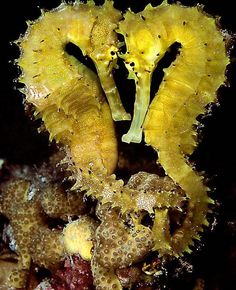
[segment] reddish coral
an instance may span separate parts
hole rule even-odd
[[[65,266],[61,269],[56,271],[52,279],[50,284],[51,284],[53,290],[90,290],[94,289],[93,286],[93,280],[90,265],[90,263],[82,259],[82,258],[78,256],[74,256],[70,259],[71,258],[66,258],[64,265]]]

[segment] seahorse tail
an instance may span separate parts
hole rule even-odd
[[[199,239],[199,233],[203,230],[203,226],[207,226],[208,222],[206,217],[209,210],[209,204],[213,204],[213,201],[208,195],[209,188],[205,185],[204,186],[203,177],[193,170],[191,166],[187,164],[183,156],[179,153],[174,153],[170,152],[160,152],[159,159],[166,171],[169,175],[184,191],[188,199],[188,204],[184,221],[180,228],[175,231],[170,240],[171,250],[173,254],[177,256],[181,255],[184,251],[190,251],[190,246],[194,244],[194,239]],[[176,171],[172,168],[173,164],[175,164]]]
[[[117,179],[115,174],[107,175],[107,172],[95,172],[91,170],[77,171],[76,167],[72,165],[70,169],[73,173],[70,179],[75,182],[73,188],[74,190],[78,189],[86,191],[86,195],[98,200],[100,205],[106,205],[112,208],[118,209],[123,216],[132,213],[140,214],[142,212],[153,214],[156,209],[168,208],[173,208],[181,210],[181,208],[186,199],[181,189],[170,179],[163,178],[156,175],[143,172],[134,175],[125,186],[122,179]]]
[[[155,209],[155,215],[154,222],[152,230],[154,239],[154,246],[153,250],[158,252],[160,256],[164,256],[169,255],[177,257],[182,256],[186,252],[191,253],[192,249],[196,240],[200,240],[200,236],[203,231],[205,226],[209,224],[206,218],[206,216],[209,210],[209,203],[202,201],[195,203],[190,200],[189,199],[184,220],[181,224],[172,234],[170,231],[171,223],[168,209]]]
[[[179,113],[175,115],[175,122],[172,122],[170,117],[160,105],[154,110],[151,106],[145,126],[145,141],[158,151],[158,160],[165,170],[167,175],[171,177],[173,181],[177,183],[184,192],[188,200],[188,204],[184,220],[181,226],[171,235],[165,231],[161,234],[158,228],[169,228],[170,226],[168,211],[163,211],[155,212],[154,230],[156,238],[155,250],[157,248],[160,254],[168,254],[178,256],[190,251],[190,246],[194,244],[194,239],[199,239],[199,233],[203,230],[203,226],[208,224],[206,217],[208,210],[208,204],[214,202],[208,196],[208,188],[204,185],[203,178],[199,173],[195,172],[187,160],[186,153],[192,152],[196,144],[196,142],[193,128],[184,120],[186,114],[181,114],[182,110],[187,110],[180,107],[166,96],[162,96],[158,101],[165,100],[165,104],[169,104],[169,108],[172,108]],[[187,128],[188,125],[191,128],[182,131],[187,133],[186,138],[182,138],[181,133],[181,128]],[[196,111],[200,110],[201,105],[195,104],[191,110]],[[187,114],[188,119],[193,117],[194,114],[191,115]],[[191,142],[186,143],[187,137]],[[160,121],[159,125],[154,119]],[[192,123],[197,122],[195,118]],[[165,122],[159,120],[166,119]]]

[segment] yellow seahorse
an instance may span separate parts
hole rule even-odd
[[[68,43],[72,43],[79,47],[84,55],[90,57],[93,61],[96,67],[98,75],[100,79],[102,87],[107,97],[112,113],[114,120],[126,120],[130,119],[130,115],[126,113],[121,102],[117,88],[112,75],[112,70],[115,66],[117,61],[118,41],[117,36],[114,30],[122,16],[120,12],[113,7],[112,1],[108,0],[101,6],[95,6],[94,2],[89,0],[87,4],[78,3],[79,1],[72,4],[67,4],[63,3],[58,7],[51,11],[43,12],[40,18],[34,22],[28,22],[29,27],[27,32],[23,38],[18,40],[24,50],[25,57],[19,60],[19,65],[24,68],[31,64],[30,73],[23,74],[20,80],[24,83],[28,83],[27,96],[27,100],[38,106],[44,103],[42,99],[53,98],[50,94],[56,91],[59,87],[69,85],[69,80],[75,79],[75,76],[80,77],[76,68],[68,55],[65,57],[65,48]],[[57,73],[52,74],[51,70],[46,70],[44,66],[50,65],[54,64]],[[28,58],[33,62],[27,64]],[[57,103],[59,109],[61,104]],[[37,94],[40,90],[40,96]],[[40,81],[44,78],[44,82]],[[27,38],[30,34],[30,39]]]
[[[195,132],[192,126],[197,124],[196,117],[205,111],[205,106],[210,102],[215,101],[216,91],[225,79],[224,73],[228,60],[225,51],[224,34],[216,28],[214,19],[202,13],[197,6],[192,8],[176,5],[170,5],[165,2],[155,9],[150,5],[142,12],[135,14],[129,11],[124,16],[124,21],[120,19],[120,15],[113,7],[109,0],[101,7],[86,4],[62,5],[50,12],[46,12],[41,18],[30,26],[24,37],[18,41],[23,52],[18,62],[24,72],[19,80],[25,84],[26,101],[33,104],[50,134],[50,138],[62,143],[67,152],[66,161],[75,181],[73,188],[85,190],[102,204],[107,204],[120,209],[121,213],[146,211],[150,213],[156,212],[152,230],[155,240],[154,250],[158,250],[160,254],[180,255],[185,251],[190,251],[189,247],[207,222],[206,217],[208,206],[212,201],[207,194],[208,189],[203,183],[203,178],[194,171],[187,161],[186,155],[192,153],[196,145]],[[104,64],[113,63],[114,44],[119,45],[113,30],[120,21],[118,32],[124,35],[128,53],[122,56],[130,73],[129,77],[135,79],[137,88],[134,115],[130,131],[122,139],[126,142],[140,142],[142,134],[142,125],[144,129],[146,143],[158,151],[159,161],[167,173],[176,184],[169,190],[161,188],[146,192],[124,186],[123,180],[117,180],[113,173],[117,162],[117,144],[114,127],[109,108],[103,97],[101,88],[95,74],[65,52],[65,43],[72,42],[79,46],[83,52],[91,57],[97,66],[99,76],[104,90],[109,100],[109,93],[113,92],[114,83],[110,73],[106,79],[100,71],[104,71]],[[166,69],[164,79],[145,117],[149,102],[151,77],[156,65],[170,45],[178,41],[182,46],[181,52],[170,68]],[[184,197],[178,194],[179,186],[189,199],[186,217],[182,225],[171,236],[168,229],[169,225],[168,208],[176,206],[180,208]],[[100,45],[103,38],[104,42],[108,38],[106,54]],[[88,28],[94,17],[98,19],[90,30]],[[91,34],[79,34],[87,28]],[[99,65],[95,55],[108,58],[101,58]],[[104,36],[104,28],[111,32]],[[196,29],[196,23],[205,29]],[[110,102],[114,120],[114,108]],[[107,24],[112,18],[112,26]],[[193,65],[196,70],[189,70]],[[51,30],[45,30],[50,25]],[[216,50],[212,54],[213,46]],[[108,86],[112,90],[105,90]],[[121,116],[125,116],[124,110]],[[120,100],[116,98],[118,104]]]
[[[36,112],[42,119],[50,135],[50,140],[54,139],[65,147],[66,153],[65,161],[72,174],[71,179],[76,180],[73,189],[87,190],[86,194],[95,197],[104,204],[109,203],[114,207],[120,207],[122,212],[146,210],[152,212],[155,207],[167,207],[180,206],[184,198],[174,195],[171,191],[159,192],[149,192],[145,196],[138,191],[123,186],[125,182],[116,179],[113,173],[117,163],[117,142],[114,127],[109,108],[103,96],[98,79],[94,73],[74,58],[66,53],[64,49],[65,44],[70,41],[81,47],[81,45],[86,46],[86,53],[92,57],[95,53],[102,54],[97,51],[105,49],[99,45],[102,37],[109,45],[109,52],[113,51],[114,42],[118,45],[113,29],[120,18],[120,14],[113,7],[108,0],[101,8],[90,4],[62,5],[52,11],[47,12],[31,25],[23,38],[18,41],[22,52],[18,63],[22,70],[21,82],[25,84],[24,92],[26,96],[26,102],[34,104]],[[89,16],[97,14],[100,20],[96,27],[96,35],[93,28],[89,37],[93,39],[93,46],[90,39],[87,43],[87,36],[82,33],[84,26],[89,26],[94,19]],[[110,86],[111,78],[106,78],[99,73],[100,66],[97,64],[98,72],[103,87]],[[102,68],[106,62],[110,61],[110,52],[105,60],[101,61]],[[107,32],[104,36],[104,27],[110,31],[111,37]],[[114,21],[110,27],[107,22],[110,18]],[[52,27],[48,31],[46,27]],[[91,55],[87,52],[92,50]]]
[[[147,233],[147,245],[143,256],[152,250],[157,250],[160,255],[171,255],[178,256],[187,251],[207,223],[206,217],[209,203],[214,202],[207,196],[208,188],[204,185],[203,178],[192,168],[187,159],[196,146],[196,133],[192,125],[197,125],[196,117],[205,112],[205,107],[208,103],[216,101],[216,91],[225,79],[225,68],[229,62],[225,50],[224,33],[217,29],[214,19],[204,14],[199,7],[185,7],[178,4],[169,5],[165,2],[155,9],[150,5],[142,12],[135,14],[130,11],[126,12],[122,20],[120,12],[113,8],[111,1],[106,1],[104,5],[99,7],[90,2],[86,4],[63,4],[51,11],[45,13],[36,21],[31,24],[26,33],[18,42],[22,51],[18,64],[23,69],[20,81],[26,85],[24,91],[27,101],[35,106],[36,114],[41,117],[52,139],[63,145],[66,151],[66,162],[75,182],[73,189],[85,190],[87,194],[97,198],[100,206],[108,205],[110,212],[117,211],[116,215],[101,216],[101,224],[96,233],[96,245],[92,261],[92,265],[96,286],[110,289],[110,278],[120,290],[121,286],[115,274],[115,269],[123,265],[117,265],[111,254],[108,258],[99,252],[100,243],[107,247],[104,237],[111,227],[117,227],[117,231],[110,241],[119,240],[119,228],[131,239],[132,230],[124,224],[129,212],[135,226]],[[133,119],[130,130],[123,138],[124,142],[141,142],[143,128],[146,142],[158,152],[159,161],[169,177],[163,178],[140,172],[135,178],[132,186],[126,185],[113,174],[117,163],[117,142],[111,112],[114,120],[128,120],[129,116],[122,106],[112,75],[112,70],[116,62],[116,54],[120,45],[114,30],[120,23],[117,32],[124,35],[128,51],[122,56],[129,71],[129,77],[135,80],[137,88]],[[157,64],[171,45],[176,42],[181,44],[180,53],[170,67],[166,69],[163,81],[147,112],[149,104],[151,76]],[[65,51],[65,46],[69,41],[80,47],[84,55],[88,55],[95,63],[99,78],[92,72]],[[178,206],[179,210],[188,197],[188,205],[183,222],[172,234],[170,233],[169,208]],[[153,226],[149,228],[140,224],[143,212],[155,213]],[[152,177],[155,185],[148,181],[148,187],[137,185]],[[127,265],[137,262],[136,255],[127,260]],[[99,80],[109,102],[110,110],[104,98]],[[113,226],[115,218],[119,227]],[[124,253],[121,258],[129,257]],[[107,230],[108,220],[111,226]]]
[[[230,58],[226,54],[225,42],[226,34],[218,29],[214,18],[205,14],[200,7],[187,7],[177,4],[169,5],[165,0],[161,5],[155,8],[149,5],[142,12],[135,14],[128,10],[120,23],[118,32],[124,35],[127,51],[122,57],[130,73],[129,77],[136,81],[136,99],[134,107],[134,116],[129,132],[123,136],[123,142],[141,142],[143,127],[145,136],[145,142],[153,147],[158,153],[158,160],[163,167],[167,175],[171,177],[184,191],[189,200],[187,214],[182,226],[172,235],[157,235],[156,244],[156,250],[163,244],[167,245],[161,250],[162,254],[171,253],[177,256],[189,250],[189,246],[193,243],[193,238],[198,238],[198,232],[202,231],[203,224],[207,224],[206,215],[208,211],[208,204],[214,202],[207,196],[208,188],[204,184],[203,177],[192,168],[188,161],[187,156],[192,154],[197,144],[196,137],[196,131],[193,126],[198,124],[196,117],[205,112],[206,105],[212,102],[216,102],[216,91],[225,82],[225,70]],[[150,83],[152,74],[157,64],[171,45],[176,42],[180,43],[181,49],[175,60],[170,67],[165,69],[165,76],[148,110],[150,94]],[[164,226],[168,229],[168,210],[156,212],[153,232]]]
[[[71,156],[75,164],[79,163],[81,171],[89,162],[94,170],[102,168],[109,173],[112,173],[117,161],[117,152],[115,134],[109,108],[103,96],[102,90],[95,74],[81,63],[65,52],[65,46],[69,41],[80,47],[84,53],[91,56],[104,54],[104,61],[100,63],[100,59],[94,59],[105,91],[113,91],[113,98],[109,92],[108,97],[115,105],[115,109],[119,101],[117,92],[110,87],[113,82],[111,75],[105,76],[105,63],[109,61],[109,66],[113,66],[110,52],[114,49],[117,42],[116,37],[112,30],[120,17],[120,13],[114,9],[109,1],[105,3],[106,18],[101,13],[101,8],[96,6],[81,4],[68,5],[62,4],[54,10],[45,13],[34,23],[30,25],[24,37],[18,40],[22,53],[18,63],[22,70],[20,81],[25,84],[24,92],[26,96],[26,101],[33,104],[45,123],[46,127],[50,133],[50,138],[69,146]],[[105,30],[108,37],[104,46],[91,44],[102,40],[97,31],[97,24],[101,32]],[[119,106],[115,114],[123,114]],[[107,159],[106,151],[109,151],[109,159]],[[78,140],[78,135],[83,141]],[[92,143],[92,150],[89,149]],[[104,22],[100,23],[102,18]],[[83,164],[86,159],[86,165]]]

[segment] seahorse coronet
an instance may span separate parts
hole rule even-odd
[[[134,117],[128,133],[121,139],[127,143],[141,141],[141,132],[144,130],[145,142],[158,152],[159,162],[167,173],[185,192],[190,201],[191,212],[195,212],[192,218],[186,217],[186,221],[181,230],[187,227],[187,223],[192,223],[192,235],[184,237],[181,242],[183,247],[177,248],[175,252],[176,256],[185,251],[190,251],[188,246],[197,234],[195,228],[202,224],[207,224],[206,215],[208,211],[208,204],[213,202],[208,196],[208,189],[203,183],[203,178],[194,170],[186,159],[186,155],[191,155],[197,145],[197,141],[193,126],[198,124],[196,117],[205,112],[205,105],[216,102],[216,90],[226,82],[225,70],[229,61],[224,42],[226,35],[229,39],[230,35],[222,31],[217,27],[215,18],[202,11],[202,7],[189,7],[176,4],[169,4],[165,1],[160,6],[154,7],[150,6],[142,12],[135,13],[128,11],[119,25],[119,32],[124,36],[127,48],[126,54],[122,56],[128,69],[134,71],[133,77],[136,83],[136,99],[134,107]],[[164,70],[164,78],[155,97],[149,107],[149,94],[143,92],[150,90],[150,79],[147,75],[153,72],[156,64],[171,44],[176,41],[182,44],[181,51],[171,66]],[[175,248],[174,244],[178,243],[179,232],[177,231],[172,237],[172,248]],[[201,53],[201,59],[196,55]],[[145,65],[140,65],[141,60]],[[194,69],[189,70],[190,65]],[[130,61],[134,62],[131,67]],[[139,38],[143,40],[138,43]],[[185,232],[189,232],[186,228]]]
[[[17,40],[22,54],[17,62],[22,71],[19,81],[25,84],[24,91],[26,102],[35,105],[35,117],[41,118],[49,135],[50,142],[55,140],[61,150],[65,152],[65,157],[59,163],[69,175],[68,179],[74,182],[70,190],[96,199],[101,209],[97,215],[101,222],[95,233],[95,248],[91,263],[96,286],[100,289],[108,289],[112,285],[118,289],[122,289],[115,272],[118,265],[110,252],[115,251],[125,253],[121,258],[126,266],[138,262],[140,257],[135,250],[133,256],[126,252],[127,241],[134,246],[139,245],[143,257],[151,251],[157,251],[161,257],[170,256],[178,257],[191,252],[194,242],[200,238],[200,234],[208,224],[209,205],[215,202],[208,196],[210,189],[205,185],[203,175],[192,167],[187,157],[191,155],[198,144],[195,127],[200,123],[196,119],[200,114],[204,114],[209,103],[216,103],[216,93],[220,85],[225,85],[225,70],[229,60],[225,47],[225,38],[230,37],[228,33],[217,28],[215,18],[205,13],[202,6],[189,7],[178,4],[169,4],[165,0],[160,6],[154,7],[149,3],[142,12],[134,13],[129,9],[123,14],[113,7],[113,1],[106,0],[103,6],[97,6],[92,0],[85,4],[77,1],[73,4],[63,3],[51,11],[42,11],[39,19],[29,23],[26,33]],[[123,107],[111,71],[116,67],[117,57],[121,58],[129,72],[128,78],[135,80],[136,90],[136,99],[134,105],[134,114],[130,129],[122,138],[123,143],[140,143],[144,135],[145,143],[158,152],[158,161],[167,175],[163,177],[143,172],[135,173],[126,184],[114,174],[118,160],[118,147],[114,121],[131,119]],[[170,66],[164,69],[164,77],[154,98],[150,104],[150,86],[153,72],[169,47],[176,42],[181,43],[181,48],[179,54]],[[83,54],[89,56],[96,66],[98,76],[72,56],[66,52],[65,47],[67,42],[72,42],[80,48]],[[171,222],[170,211],[174,209],[184,214],[184,218],[174,232],[170,232]],[[114,247],[109,249],[106,261],[101,253],[100,244],[108,245],[114,243]],[[121,53],[117,34],[123,35],[127,49],[126,53]],[[150,215],[153,222],[152,226],[142,226],[142,218],[145,214]],[[132,233],[144,239],[143,246],[133,238]],[[133,223],[131,227],[126,227],[125,223],[130,215]],[[47,214],[49,210],[41,200],[41,205]],[[122,231],[125,247],[121,245],[120,235]],[[108,276],[112,284],[102,281]],[[111,228],[115,231],[112,237],[109,232]]]
[[[25,34],[16,41],[20,47],[22,52],[27,49],[25,46],[29,41],[28,36],[33,34],[33,30],[46,29],[45,25],[52,25],[52,30],[49,38],[45,33],[40,36],[46,39],[40,39],[36,44],[37,36],[30,45],[35,44],[32,48],[32,51],[41,53],[46,55],[46,51],[47,45],[44,44],[49,42],[51,38],[55,40],[54,49],[58,44],[58,49],[54,51],[55,57],[58,53],[58,57],[57,64],[61,59],[61,65],[69,60],[67,54],[67,61],[63,56],[64,47],[69,41],[78,45],[84,55],[88,55],[94,62],[104,91],[109,101],[113,116],[115,120],[124,120],[130,118],[124,109],[120,99],[119,94],[114,82],[111,71],[116,64],[116,53],[118,50],[117,45],[118,41],[114,30],[118,22],[121,17],[121,13],[113,7],[113,1],[105,1],[104,6],[89,5],[78,2],[71,4],[62,3],[57,7],[49,11],[44,11],[38,19],[30,23]],[[32,82],[29,75],[22,74],[18,80],[23,83],[31,81],[31,85],[26,92],[29,99],[29,93],[33,97],[36,82]],[[41,92],[47,96],[50,92],[50,89],[54,90],[52,79],[50,83],[45,83],[45,87],[41,87]],[[21,57],[18,61],[19,66],[24,70],[24,64]],[[39,66],[34,62],[34,67],[40,71]],[[31,76],[37,78],[41,76],[38,73]],[[63,76],[70,76],[69,72]],[[45,77],[50,79],[50,74]],[[71,17],[71,22],[68,21]],[[50,53],[50,48],[47,52]]]

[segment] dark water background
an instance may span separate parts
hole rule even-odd
[[[212,188],[216,188],[214,194],[218,205],[214,231],[209,233],[205,239],[205,246],[194,255],[194,273],[181,282],[173,281],[172,290],[190,290],[188,282],[192,275],[206,279],[206,290],[228,290],[235,289],[236,281],[236,143],[235,139],[236,131],[236,48],[232,48],[231,53],[231,63],[228,68],[227,76],[230,84],[230,88],[223,88],[219,90],[219,98],[220,106],[213,106],[211,115],[201,119],[204,126],[200,133],[202,141],[193,157],[197,162],[198,170],[205,170],[211,181]],[[50,9],[57,6],[60,2],[55,0],[23,0],[19,1],[14,0],[1,2],[0,51],[0,144],[0,157],[13,164],[33,164],[41,161],[49,155],[47,135],[38,135],[37,130],[37,123],[33,124],[25,115],[22,103],[23,97],[15,88],[14,79],[19,75],[19,71],[11,62],[20,55],[18,48],[9,42],[17,39],[26,29],[25,21],[28,19],[32,20],[38,18],[40,14],[38,7]],[[220,22],[223,29],[236,33],[236,13],[233,0],[188,1],[180,1],[187,5],[193,5],[199,3],[206,5],[204,9],[208,13],[222,17]],[[114,5],[121,10],[130,7],[135,11],[141,11],[149,1],[139,0],[117,0]],[[125,78],[117,80],[121,94],[134,94],[132,84],[126,82]],[[154,6],[162,1],[151,1]]]

